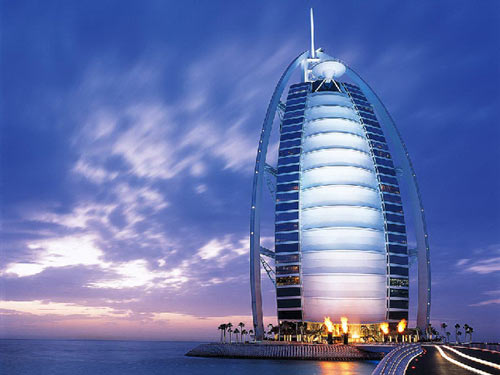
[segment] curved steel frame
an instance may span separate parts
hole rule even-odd
[[[381,125],[386,132],[386,137],[389,138],[393,147],[392,151],[404,175],[413,178],[403,178],[409,197],[415,230],[417,245],[418,273],[418,297],[417,326],[425,333],[430,321],[431,293],[430,262],[429,245],[424,212],[415,172],[405,145],[399,132],[391,116],[376,94],[360,76],[343,62],[333,58],[319,51],[317,55],[321,60],[337,60],[346,66],[346,75],[359,85],[381,118]],[[266,155],[273,122],[283,92],[292,74],[298,66],[308,58],[310,51],[306,51],[293,60],[281,77],[275,89],[266,113],[261,135],[256,161],[252,192],[252,200],[250,226],[250,279],[253,321],[256,340],[262,340],[264,336],[261,284],[260,261],[260,215]]]
[[[256,340],[262,340],[264,336],[261,284],[260,261],[260,215],[262,195],[262,190],[266,161],[266,157],[272,126],[281,96],[292,74],[295,70],[307,57],[310,52],[306,51],[293,60],[281,77],[275,89],[267,110],[262,129],[256,161],[253,182],[250,227],[250,279],[252,306],[253,323]]]

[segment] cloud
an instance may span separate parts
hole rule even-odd
[[[110,262],[105,260],[104,252],[95,245],[96,239],[89,235],[56,238],[32,243],[28,245],[31,249],[36,250],[33,261],[29,263],[19,262],[9,264],[1,274],[8,276],[26,277],[39,274],[50,268],[62,268],[72,266],[95,266],[107,272],[104,279],[94,281],[82,286],[92,288],[114,288],[119,289],[140,287],[147,288],[178,287],[189,280],[183,273],[181,269],[173,268],[168,271],[153,269],[149,266],[148,260],[138,259],[125,262]]]
[[[468,305],[471,306],[475,306],[473,307],[484,306],[489,305],[500,304],[500,298],[492,298],[476,303]],[[500,295],[500,290],[493,290],[489,291],[486,291],[482,293],[482,294],[490,296],[496,296]]]
[[[252,329],[252,318],[247,314],[240,314],[205,316],[201,314],[177,313],[170,313],[166,312],[147,314],[135,314],[129,310],[118,310],[98,308],[90,308],[74,304],[58,303],[44,303],[38,300],[31,303],[16,303],[0,301],[0,317],[5,324],[2,334],[2,338],[36,337],[87,338],[140,339],[178,340],[183,341],[187,338],[194,338],[198,340],[217,340],[220,334],[215,327],[224,322],[231,322],[235,325],[242,321],[246,326],[247,330]],[[264,316],[265,326],[276,321],[273,316]]]
[[[89,318],[103,316],[116,317],[124,314],[115,311],[111,308],[107,307],[93,307],[80,305],[72,303],[50,302],[45,302],[41,300],[32,300],[30,301],[0,301],[0,309],[10,310],[10,312],[34,314],[39,316],[52,314],[66,316],[83,315]]]
[[[245,238],[237,241],[236,242],[232,241],[232,236],[225,236],[223,239],[215,238],[211,240],[203,246],[198,250],[197,254],[201,259],[205,260],[212,259],[216,259],[219,264],[223,264],[227,263],[230,259],[236,256],[240,256],[248,253],[249,249],[249,239]]]
[[[466,266],[465,271],[470,272],[481,274],[487,274],[500,271],[500,257],[491,257],[493,258],[488,258],[475,261],[470,263]]]
[[[114,172],[110,173],[103,168],[97,166],[93,166],[89,163],[82,159],[79,159],[74,167],[74,172],[82,175],[91,181],[95,183],[100,184],[107,180],[113,180],[118,176],[118,172]]]
[[[171,264],[168,257],[156,259],[153,264],[151,259],[138,259],[127,261],[105,261],[102,250],[96,246],[90,237],[52,239],[45,242],[39,242],[31,246],[37,249],[36,260],[33,264],[37,266],[33,271],[23,263],[10,264],[2,274],[3,280],[0,280],[7,288],[6,300],[15,300],[26,301],[38,296],[47,301],[55,301],[80,304],[93,307],[125,307],[136,312],[146,308],[155,311],[165,311],[165,306],[160,302],[171,297],[178,301],[197,293],[203,288],[230,283],[243,282],[239,277],[242,267],[246,268],[246,259],[240,258],[248,252],[248,238],[236,239],[229,235],[219,238],[213,238],[190,255],[186,253],[179,265]],[[172,304],[168,308],[178,312],[177,304]],[[233,265],[229,270],[224,269],[229,262]],[[131,302],[131,296],[143,296],[135,297],[137,301]],[[151,301],[147,302],[148,295],[153,297]],[[188,309],[197,310],[194,305]]]
[[[257,55],[235,43],[229,42],[222,47],[213,49],[198,61],[194,60],[185,67],[184,83],[181,90],[187,90],[186,95],[166,102],[162,97],[156,83],[162,81],[162,65],[155,58],[145,59],[126,71],[114,72],[112,67],[102,62],[90,67],[73,99],[75,106],[87,102],[88,112],[78,112],[78,121],[84,124],[73,140],[77,148],[83,150],[74,170],[97,183],[116,177],[116,171],[106,171],[105,162],[101,155],[109,155],[123,159],[129,168],[119,174],[129,173],[141,178],[156,179],[172,179],[186,170],[196,178],[206,172],[207,158],[222,161],[225,169],[237,172],[250,173],[255,159],[255,146],[259,133],[259,126],[254,126],[255,121],[262,122],[266,103],[259,94],[263,87],[268,87],[268,79],[279,74],[279,68],[273,64],[263,65]],[[282,59],[292,51],[292,44],[285,44],[271,53],[270,60]],[[227,55],[234,63],[226,67],[226,75],[221,79],[219,72],[220,62]],[[143,92],[146,81],[152,88],[137,101],[137,91]],[[110,102],[109,98],[116,98],[118,94],[121,100],[117,103]],[[241,75],[242,70],[250,71],[253,73]],[[214,92],[219,95],[215,99]]]
[[[114,71],[112,65],[103,61],[91,66],[74,93],[68,96],[68,121],[79,124],[70,140],[75,157],[69,171],[71,206],[34,207],[23,212],[23,219],[55,227],[44,238],[33,240],[20,238],[15,245],[26,250],[4,264],[2,276],[9,284],[8,298],[28,298],[33,300],[34,315],[44,294],[43,304],[56,303],[52,307],[85,316],[87,311],[98,309],[103,314],[115,307],[136,313],[146,310],[158,311],[194,311],[196,303],[192,299],[201,289],[207,290],[222,284],[240,285],[247,282],[241,276],[247,269],[248,235],[213,233],[205,238],[201,232],[192,237],[194,218],[183,217],[183,206],[193,204],[185,194],[190,191],[199,196],[210,197],[209,204],[217,205],[220,200],[214,180],[223,170],[249,176],[255,160],[256,144],[260,130],[254,118],[260,123],[264,114],[259,91],[267,82],[260,86],[247,75],[232,84],[222,82],[212,69],[220,57],[212,50],[205,59],[212,62],[199,68],[195,62],[185,68],[188,73],[185,87],[197,87],[194,97],[165,100],[157,84],[164,74],[155,61],[143,60],[128,70]],[[255,71],[261,64],[260,59],[234,44],[230,52],[239,56],[241,66],[248,65]],[[276,66],[259,70],[260,77],[275,76]],[[63,279],[71,286],[71,294],[54,286]],[[278,48],[272,55],[281,59],[287,50]],[[217,87],[224,88],[215,102],[213,92]],[[25,312],[20,304],[9,307]],[[136,300],[130,297],[130,293],[142,295]],[[204,310],[213,314],[215,310],[210,306]],[[254,116],[253,108],[259,108],[258,116]],[[72,274],[71,270],[79,272],[82,278]],[[44,282],[45,288],[32,287]],[[228,311],[243,308],[231,306]],[[218,175],[211,175],[215,166]],[[231,188],[232,182],[221,185]],[[220,292],[215,290],[202,297]],[[61,293],[51,293],[51,288]]]
[[[45,269],[51,267],[65,267],[71,265],[94,265],[102,263],[103,252],[94,245],[94,238],[89,235],[84,235],[80,236],[63,237],[33,242],[28,244],[29,249],[34,250],[35,258],[32,262],[28,263],[21,262],[9,264],[3,273],[7,274],[12,273],[20,277],[30,276],[41,272]]]
[[[109,190],[110,196],[106,203],[83,201],[79,202],[70,212],[61,213],[42,211],[33,213],[33,218],[40,222],[55,224],[71,234],[64,235],[54,232],[41,242],[25,242],[25,246],[33,250],[22,259],[18,259],[16,263],[23,262],[43,264],[43,268],[56,265],[63,266],[73,264],[90,264],[85,262],[79,263],[72,257],[67,256],[56,261],[46,262],[47,255],[42,251],[34,251],[39,248],[44,249],[57,247],[62,252],[70,254],[87,254],[96,258],[96,251],[103,262],[111,262],[115,260],[123,260],[127,258],[138,259],[144,257],[146,251],[150,256],[156,253],[159,257],[163,252],[168,252],[174,245],[174,241],[167,238],[160,224],[150,219],[159,213],[169,205],[156,190],[145,187],[136,187],[121,183],[115,186]],[[64,263],[62,259],[67,259],[69,263]]]
[[[497,244],[493,244],[482,248],[478,248],[472,251],[475,257],[471,258],[464,258],[460,259],[456,262],[455,267],[460,268],[463,272],[474,273],[483,275],[493,273],[500,271],[500,246]]]
[[[142,287],[146,289],[157,288],[179,288],[184,283],[189,282],[189,277],[185,276],[181,268],[174,268],[167,271],[151,269],[147,261],[143,259],[136,260],[122,263],[115,263],[111,266],[107,266],[115,273],[116,277],[102,280],[87,285],[92,288],[105,288],[118,289]]]
[[[143,275],[162,258],[168,268],[183,261],[172,261],[171,255],[179,257],[182,240],[172,232],[168,234],[160,218],[160,213],[171,205],[168,189],[159,189],[158,180],[177,180],[186,177],[185,171],[194,179],[209,173],[210,162],[221,161],[223,169],[247,173],[252,170],[255,157],[255,142],[249,134],[259,135],[259,127],[247,127],[253,120],[251,108],[261,106],[260,88],[254,76],[246,74],[228,86],[230,73],[221,81],[217,71],[221,58],[221,53],[237,57],[239,64],[227,68],[240,75],[243,65],[262,79],[276,76],[278,67],[270,65],[263,67],[258,56],[238,45],[230,43],[207,53],[201,65],[195,61],[186,66],[186,87],[197,87],[195,95],[171,101],[164,101],[157,85],[164,73],[158,61],[145,59],[126,70],[115,71],[112,64],[103,59],[89,67],[80,84],[68,101],[74,108],[69,112],[70,119],[80,124],[72,138],[72,144],[77,157],[71,169],[76,183],[82,181],[95,185],[96,196],[74,196],[74,205],[69,209],[55,210],[51,207],[40,208],[27,214],[24,220],[35,220],[41,223],[59,225],[59,229],[41,241],[23,243],[31,251],[4,266],[4,272],[22,277],[38,274],[49,268],[83,265],[115,270],[114,263]],[[219,267],[247,251],[247,240],[234,241],[230,235],[206,241],[197,253],[184,252],[184,263],[193,254],[204,260],[216,260]],[[151,279],[124,280],[125,275],[117,271],[118,279],[91,284],[99,287],[144,285],[150,283]],[[285,45],[271,52],[270,59],[283,59],[291,50],[291,45]],[[213,92],[217,87],[225,88],[217,101],[221,109],[232,109],[229,111],[214,111]],[[207,184],[198,183],[194,190],[199,194],[208,192]],[[160,274],[164,278],[175,277],[171,274]],[[63,229],[72,233],[61,235]],[[272,147],[275,152],[276,142]]]
[[[500,295],[500,288],[499,290],[495,290],[483,292],[483,294],[490,295]]]
[[[208,188],[207,187],[205,184],[200,184],[195,187],[195,190],[198,194],[202,194],[207,191]]]
[[[468,306],[473,306],[477,307],[478,306],[482,306],[496,304],[500,304],[500,298],[498,299],[492,299],[479,302],[480,303],[471,304]]]
[[[462,266],[469,262],[471,260],[469,259],[465,258],[463,259],[459,259],[456,264],[457,267]]]

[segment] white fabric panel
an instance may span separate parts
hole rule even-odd
[[[304,301],[303,309],[305,321],[321,322],[327,316],[338,322],[341,316],[347,316],[351,323],[384,322],[386,313],[386,258],[384,224],[381,201],[370,148],[363,129],[349,99],[338,93],[315,93],[308,96],[304,134],[302,145],[300,195],[301,258],[302,281]]]
[[[336,105],[352,107],[353,105],[349,97],[344,94],[337,93],[331,92],[317,92],[319,93],[310,94],[308,97],[307,106],[309,107],[321,105]]]
[[[367,169],[374,170],[373,160],[369,154],[355,150],[349,149],[338,149],[324,149],[315,151],[308,153],[304,153],[302,156],[302,169],[304,170],[317,167],[332,165],[346,165],[362,167]]]
[[[338,250],[334,251],[328,251],[308,252],[306,256],[302,259],[302,273],[307,276],[333,274],[374,274],[385,275],[386,258],[384,254],[364,251],[357,251]]]
[[[356,122],[344,119],[337,118],[335,119],[328,118],[326,119],[321,119],[313,121],[309,121],[304,124],[304,131],[303,129],[304,136],[308,136],[314,134],[324,132],[347,132],[354,133],[360,136],[364,137],[365,135],[362,125]]]
[[[369,146],[367,140],[354,134],[342,133],[327,133],[306,137],[303,139],[302,148],[304,152],[325,148],[332,148],[337,147],[352,148],[368,152],[370,152]]]
[[[325,117],[335,118],[337,117],[351,119],[360,122],[359,117],[353,109],[345,107],[337,106],[328,106],[324,105],[326,106],[321,106],[306,108],[305,113],[305,118],[308,120],[312,120],[320,118],[327,118]]]
[[[378,191],[356,186],[336,185],[328,185],[304,190],[301,193],[301,197],[300,201],[302,209],[316,206],[335,205],[343,205],[366,206],[381,209],[381,200]]]
[[[317,168],[305,171],[303,171],[301,181],[301,189],[305,189],[311,187],[332,184],[351,184],[371,187],[377,190],[378,183],[374,172],[359,168],[347,166],[324,166],[326,167]]]
[[[323,228],[319,229],[301,230],[301,249],[304,257],[306,252],[312,250],[364,250],[379,251],[385,253],[385,239],[384,232],[377,231],[369,229],[357,228]]]
[[[317,297],[318,298],[381,298],[385,299],[386,287],[386,279],[385,275],[362,274],[359,273],[355,274],[341,274],[319,275],[303,275],[303,286],[304,284],[303,296],[307,298]]]
[[[382,212],[371,208],[351,206],[326,206],[324,207],[319,207],[302,210],[301,217],[301,229],[306,229],[328,227],[361,227],[384,230],[384,221]]]

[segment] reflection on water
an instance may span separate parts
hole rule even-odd
[[[318,363],[321,370],[318,374],[325,375],[329,374],[350,375],[361,375],[370,374],[377,365],[377,361],[359,361],[337,362],[323,361]]]
[[[150,342],[128,341],[58,340],[0,340],[0,375],[31,375],[35,374],[48,375],[82,375],[95,374],[118,375],[218,375],[222,374],[253,375],[324,375],[328,374],[343,375],[370,375],[377,364],[377,361],[363,361],[341,362],[285,360],[235,359],[186,357],[184,354],[200,343],[188,342]]]

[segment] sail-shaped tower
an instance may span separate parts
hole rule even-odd
[[[344,315],[352,323],[361,324],[394,323],[408,318],[409,302],[409,255],[414,254],[418,261],[418,293],[417,326],[424,331],[429,323],[430,307],[430,271],[429,248],[424,215],[416,178],[407,150],[390,115],[375,93],[362,78],[343,62],[314,47],[313,22],[311,9],[311,49],[301,54],[290,63],[276,86],[265,117],[258,149],[253,183],[250,230],[250,273],[253,320],[257,340],[263,338],[261,282],[261,263],[268,272],[275,272],[278,321],[322,322],[326,316],[338,321]],[[265,177],[275,178],[275,250],[263,248],[260,243],[260,218]],[[278,165],[272,167],[265,162],[273,122],[276,115],[280,117],[280,136]],[[413,222],[416,246],[409,254],[405,217]],[[301,82],[290,84],[289,79],[297,69],[301,70]],[[263,257],[274,257],[275,269],[271,270]],[[288,86],[287,98],[281,98]],[[402,198],[400,184],[405,194]]]

